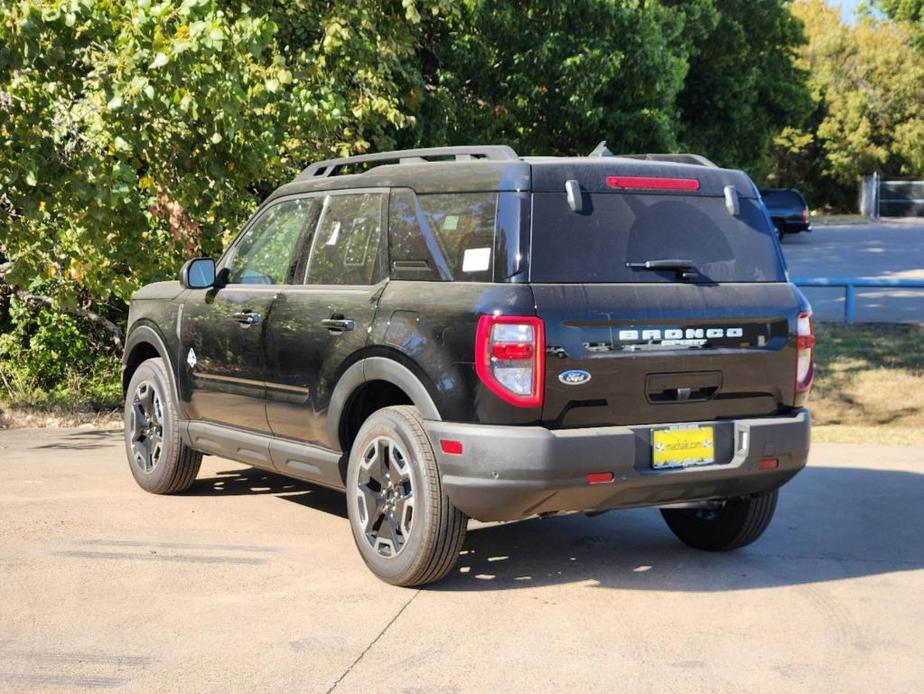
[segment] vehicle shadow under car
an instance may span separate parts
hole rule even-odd
[[[471,522],[468,537],[455,568],[443,581],[424,587],[434,591],[472,591],[522,589],[528,587],[580,583],[595,587],[629,590],[708,591],[743,590],[812,583],[922,569],[924,565],[924,504],[924,474],[848,467],[809,467],[782,489],[775,518],[762,538],[752,545],[731,553],[709,553],[687,548],[672,535],[656,509],[620,510],[592,517],[578,514],[510,523],[484,524]],[[218,472],[212,477],[200,479],[187,494],[213,496],[268,493],[345,519],[344,494],[251,468]],[[349,537],[349,528],[344,522],[344,537]]]

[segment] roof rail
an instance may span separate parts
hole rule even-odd
[[[617,155],[621,157],[645,160],[670,162],[703,166],[714,168],[719,168],[716,164],[704,156],[690,153],[677,153],[673,154],[665,153],[647,153],[645,154],[623,154]]]
[[[474,160],[519,160],[518,154],[507,145],[489,145],[487,146],[451,146],[393,151],[339,158],[312,163],[300,173],[297,179],[322,178],[337,175],[342,167],[352,165],[374,163],[396,162],[400,164],[409,163],[424,163],[430,158],[453,157],[455,161]]]

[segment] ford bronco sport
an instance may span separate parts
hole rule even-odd
[[[736,549],[759,538],[773,517],[778,490],[806,464],[811,420],[803,406],[813,377],[813,330],[809,305],[788,277],[772,224],[750,178],[692,155],[613,156],[603,145],[587,158],[519,157],[507,146],[437,148],[367,155],[316,163],[268,197],[219,261],[196,257],[183,267],[178,281],[146,285],[132,299],[124,360],[125,440],[131,471],[141,488],[159,494],[181,492],[193,485],[204,453],[345,491],[350,527],[362,558],[377,576],[396,585],[420,585],[445,577],[460,554],[468,518],[490,521],[646,506],[659,508],[670,529],[687,545],[712,551]]]

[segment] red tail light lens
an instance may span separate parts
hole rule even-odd
[[[809,219],[809,213],[807,209],[803,209],[802,212],[802,221],[806,223],[808,223]]]
[[[543,396],[544,368],[544,332],[542,320],[537,317],[486,315],[479,319],[476,335],[475,356],[476,373],[489,390],[508,403],[521,407],[541,407]]]
[[[811,387],[814,375],[814,351],[815,347],[814,324],[811,310],[798,313],[797,322],[796,341],[797,355],[795,393],[801,396],[799,404],[804,401]]]
[[[610,188],[625,189],[670,190],[682,191],[698,191],[701,185],[697,179],[626,176],[608,176],[605,181]]]

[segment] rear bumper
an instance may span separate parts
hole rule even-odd
[[[798,220],[787,220],[784,224],[784,229],[785,233],[790,233],[811,232],[812,230],[811,224],[800,219]]]
[[[651,467],[651,430],[663,425],[623,426],[554,430],[538,427],[501,426],[431,421],[424,422],[440,466],[443,487],[455,506],[477,520],[513,520],[537,514],[574,511],[593,511],[733,497],[768,491],[783,485],[805,466],[809,448],[811,423],[808,411],[802,410],[791,416],[752,418],[716,423],[717,465],[655,471]],[[604,484],[588,485],[586,474],[612,471],[614,480]],[[462,455],[445,454],[440,448],[441,439],[462,442]],[[758,470],[758,461],[767,458],[776,458],[780,465],[774,470]],[[727,445],[719,446],[721,436]]]

